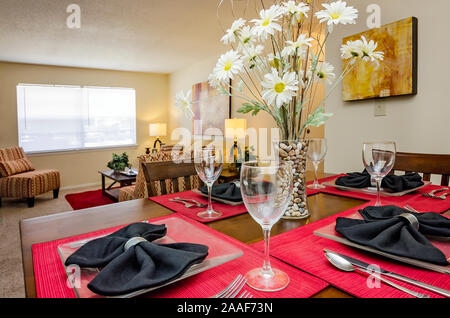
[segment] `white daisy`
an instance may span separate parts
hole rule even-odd
[[[217,83],[224,83],[228,80],[234,78],[234,74],[240,73],[243,69],[243,63],[242,58],[237,51],[231,50],[224,54],[220,56],[220,57],[213,71],[213,76],[210,77],[210,81],[213,80]]]
[[[296,96],[296,92],[298,89],[298,82],[296,73],[294,72],[285,73],[281,79],[276,69],[272,68],[272,72],[265,75],[264,79],[261,83],[263,89],[262,96],[265,101],[269,104],[278,108],[291,101],[292,97]]]
[[[304,88],[306,87],[309,79],[308,80],[308,76],[305,76],[305,72],[303,70],[299,70],[298,72],[299,84]]]
[[[252,45],[251,46],[247,46],[244,51],[245,62],[250,68],[251,69],[255,66],[257,61],[256,60],[257,57],[260,56],[264,49],[265,48],[261,45],[255,45],[257,46]]]
[[[340,0],[329,4],[325,3],[321,5],[327,9],[320,11],[315,14],[318,19],[320,19],[320,23],[327,22],[328,27],[331,33],[333,29],[333,24],[355,24],[358,16],[358,10],[357,10],[351,6],[347,7],[347,3]]]
[[[255,25],[253,29],[255,35],[259,37],[263,41],[267,39],[269,35],[274,35],[276,31],[281,31],[281,26],[275,22],[279,19],[281,13],[280,6],[274,5],[266,10],[260,10],[260,19],[254,19],[250,22],[254,22]]]
[[[240,18],[237,20],[236,20],[233,22],[231,27],[227,30],[225,35],[221,38],[221,41],[225,44],[233,43],[235,42],[236,34],[245,23],[246,22],[244,19]]]
[[[287,1],[289,2],[284,2],[283,5],[284,6],[282,9],[284,14],[289,15],[287,14],[294,15],[294,18],[293,23],[298,22],[300,22],[303,17],[303,16],[308,17],[307,13],[310,9],[309,6],[302,2],[298,3],[298,4],[294,1]]]
[[[270,67],[277,69],[281,66],[281,61],[282,61],[280,56],[277,52],[275,56],[273,53],[269,53],[267,57],[267,63],[268,63]]]
[[[384,52],[380,51],[375,51],[376,47],[377,49],[378,44],[371,40],[368,42],[366,38],[362,35],[361,40],[356,41],[356,45],[359,49],[362,59],[366,61],[376,62],[381,61],[384,59]]]
[[[316,72],[316,76],[321,79],[325,81],[329,84],[332,84],[334,79],[337,76],[333,73],[334,69],[334,66],[327,62],[322,62],[317,68]]]
[[[313,46],[310,42],[314,39],[310,38],[306,38],[307,34],[300,34],[295,42],[293,41],[286,41],[286,45],[281,54],[284,57],[297,54],[298,56],[302,56],[306,51],[306,46]]]
[[[210,73],[208,76],[208,82],[210,86],[215,88],[221,85],[221,84],[217,79],[214,73]]]
[[[250,26],[246,26],[240,30],[239,35],[240,43],[239,41],[239,46],[242,47],[242,45],[246,46],[250,45],[255,42],[256,42],[256,38],[254,33]]]
[[[356,57],[359,57],[361,52],[360,47],[360,45],[358,43],[360,40],[356,41],[347,41],[347,43],[342,45],[340,49],[341,53],[341,57],[344,59],[348,59]]]
[[[184,110],[186,117],[191,117],[194,115],[191,107],[192,105],[192,90],[189,90],[185,95],[183,91],[179,91],[176,95],[176,106]]]

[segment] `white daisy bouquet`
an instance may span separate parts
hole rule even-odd
[[[283,140],[297,140],[305,137],[305,133],[310,126],[319,127],[333,114],[325,112],[324,105],[325,101],[343,78],[360,62],[377,62],[383,59],[383,52],[376,51],[377,44],[363,37],[356,41],[350,41],[341,47],[341,57],[349,61],[340,76],[336,76],[334,66],[324,60],[324,48],[334,26],[341,24],[355,24],[358,16],[358,11],[343,1],[324,3],[316,10],[314,1],[306,0],[307,3],[290,0],[286,2],[277,1],[269,8],[262,8],[258,18],[247,21],[242,18],[235,20],[220,41],[231,46],[230,50],[221,55],[213,71],[209,77],[209,83],[222,94],[238,97],[244,101],[238,112],[256,115],[261,111],[268,112],[280,128]],[[186,114],[191,114],[192,102],[189,91],[186,95],[182,92],[177,95],[177,105],[185,110]],[[315,100],[317,86],[322,80],[332,86],[322,101]]]

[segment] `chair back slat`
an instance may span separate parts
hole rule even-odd
[[[161,194],[167,194],[168,192],[167,193],[167,189],[166,185],[165,180],[159,180],[161,190]]]
[[[174,193],[179,192],[179,189],[178,178],[172,178],[171,181],[172,179],[173,191]]]
[[[450,155],[430,154],[408,153],[401,152],[397,152],[396,157],[395,163],[393,169],[394,171],[397,170],[409,172],[410,171],[421,173],[423,173],[423,179],[426,181],[430,181],[431,174],[441,175],[441,185],[445,186],[449,185],[450,165]]]
[[[450,181],[449,183],[450,179],[450,174],[444,174],[446,175],[442,175],[441,181],[441,185],[449,185]]]
[[[186,182],[184,189],[191,189],[190,176],[196,176],[196,172],[194,163],[176,163],[172,161],[167,161],[165,162],[142,162],[141,165],[146,180],[149,196],[153,196],[158,195],[157,191],[154,185],[155,181],[159,183],[161,189],[160,194],[164,195],[170,192],[179,192],[181,188],[179,183],[180,179]],[[166,180],[170,180],[172,184],[172,189],[167,189]]]
[[[189,176],[185,176],[184,179],[185,184],[187,189],[192,189],[191,181]]]

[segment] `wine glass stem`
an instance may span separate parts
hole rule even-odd
[[[381,194],[380,196],[381,182],[382,178],[375,178],[376,182],[377,192],[377,197],[376,201],[375,206],[381,206]]]
[[[270,260],[270,253],[269,249],[270,235],[271,228],[269,227],[264,226],[263,228],[263,232],[265,244],[264,255],[264,261],[262,269],[262,275],[265,277],[272,277],[275,275],[274,274],[271,267]]]
[[[318,181],[318,177],[317,173],[318,171],[318,167],[319,163],[315,162],[313,162],[314,170],[315,174],[314,185],[317,186],[319,185]]]
[[[208,184],[207,183],[208,193],[208,213],[211,213],[213,211],[212,206],[212,185]]]

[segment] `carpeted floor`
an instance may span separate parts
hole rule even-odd
[[[37,197],[35,207],[28,208],[26,202],[22,200],[3,199],[3,205],[0,209],[0,298],[11,297],[25,297],[20,241],[19,220],[58,213],[73,210],[66,200],[65,195],[69,193],[86,191],[98,189],[98,185],[94,187],[73,190],[61,191],[58,199],[54,199],[51,192]]]

